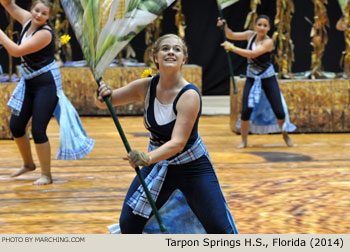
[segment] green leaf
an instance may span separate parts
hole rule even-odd
[[[108,35],[108,36],[102,46],[100,50],[97,52],[96,57],[96,62],[99,62],[102,57],[109,48],[112,48],[115,43],[116,43],[117,39],[116,37],[112,35]]]
[[[167,2],[163,0],[148,0],[141,2],[139,6],[138,7],[139,9],[147,11],[156,15],[159,15],[161,11],[167,7]]]
[[[90,63],[92,67],[95,63],[96,48],[95,47],[97,42],[97,38],[99,30],[99,12],[97,11],[99,7],[99,3],[98,0],[88,0],[86,4],[86,9],[85,9],[83,25],[84,25],[84,42],[86,46],[90,49],[90,59],[89,63]]]
[[[130,12],[136,8],[137,8],[137,7],[141,1],[142,0],[131,0],[129,3],[129,4],[126,9],[126,12]]]

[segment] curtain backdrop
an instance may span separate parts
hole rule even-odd
[[[204,95],[229,95],[229,79],[230,75],[227,60],[227,54],[220,45],[223,39],[221,30],[216,26],[218,14],[216,0],[182,0],[182,6],[186,21],[185,39],[189,49],[189,59],[187,63],[201,65],[203,72],[202,90]],[[294,45],[295,61],[292,66],[292,72],[301,72],[310,70],[312,46],[310,45],[311,39],[310,37],[311,25],[306,19],[307,18],[313,22],[314,8],[311,0],[294,0],[295,8],[295,12],[293,16],[291,34]],[[342,72],[342,67],[340,66],[341,54],[345,47],[344,36],[343,32],[335,30],[335,24],[342,14],[337,0],[329,0],[327,7],[330,24],[328,31],[329,40],[323,58],[324,71],[337,72]],[[250,0],[240,0],[239,2],[223,10],[224,16],[228,23],[229,27],[235,31],[243,31],[246,17],[250,10],[249,4]],[[162,24],[162,33],[177,33],[177,29],[174,22],[176,11],[170,7],[164,12],[164,16]],[[266,14],[271,18],[272,22],[276,12],[276,4],[275,0],[262,0],[257,10],[258,14]],[[142,62],[145,48],[144,35],[143,31],[130,42],[135,51],[137,59]],[[235,75],[245,74],[246,60],[238,55],[232,54],[232,60]],[[73,55],[73,60],[80,60],[84,58],[78,43],[75,38],[72,30],[70,28],[70,34],[72,37],[71,43]],[[8,72],[8,56],[5,49],[0,49],[0,64],[2,65],[4,72]],[[5,12],[1,5],[0,10],[0,27],[4,30],[8,24]],[[22,7],[29,8],[29,1],[23,0],[17,0],[16,3]],[[234,44],[240,47],[246,47],[246,42],[239,41]],[[15,28],[18,32],[21,26],[16,22]],[[19,59],[14,58],[14,65],[19,64]],[[272,35],[273,26],[269,34]]]

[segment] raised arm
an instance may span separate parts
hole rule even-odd
[[[11,40],[1,29],[0,31],[0,41],[3,45],[9,54],[14,57],[18,57],[22,56],[39,51],[49,44],[52,38],[52,34],[47,30],[41,30],[37,32],[29,39],[23,43],[19,45],[18,45]]]
[[[98,89],[99,93],[98,100],[95,102],[97,107],[102,109],[107,108],[106,104],[102,101],[104,96],[110,96],[112,106],[117,106],[139,101],[144,101],[145,99],[148,88],[152,78],[142,78],[144,79],[139,79],[132,82],[120,88],[113,90],[102,80]]]
[[[23,24],[31,18],[31,13],[28,11],[20,7],[12,0],[1,0],[1,3],[8,13],[17,21],[23,26]]]
[[[247,42],[254,33],[253,31],[249,30],[242,32],[233,32],[228,26],[226,21],[222,19],[218,18],[217,25],[219,27],[221,27],[223,24],[225,27],[225,31],[227,39],[234,40],[247,40]]]
[[[248,58],[255,58],[265,53],[270,52],[273,50],[274,46],[273,42],[271,38],[267,38],[269,39],[265,39],[260,46],[258,46],[255,50],[243,49],[235,46],[231,43],[227,41],[221,44],[225,49],[233,52],[241,56]]]

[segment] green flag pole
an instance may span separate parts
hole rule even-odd
[[[233,90],[234,94],[236,94],[238,93],[237,90],[234,78],[234,73],[232,63],[231,56],[230,52],[227,51],[228,61],[229,68],[232,81],[233,85]],[[217,2],[219,14],[219,16],[222,20],[223,18],[223,13],[221,8],[220,3]],[[222,28],[224,40],[225,41],[227,40],[226,35],[225,29],[225,25],[223,25]]]
[[[165,233],[167,230],[164,224],[163,223],[161,218],[154,201],[149,191],[142,175],[140,171],[139,167],[135,167],[135,170],[137,174],[139,180],[146,194],[148,200],[151,206],[156,219],[159,225],[160,229],[161,232]],[[103,97],[104,100],[109,110],[112,115],[112,117],[117,128],[120,136],[123,142],[125,148],[128,154],[131,150],[131,148],[126,137],[119,121],[110,101],[109,97]],[[101,79],[96,80],[98,86],[100,86],[100,83]]]

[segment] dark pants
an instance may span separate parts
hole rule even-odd
[[[268,100],[270,103],[273,111],[276,116],[277,119],[282,120],[285,118],[285,115],[282,104],[280,91],[277,79],[274,75],[272,77],[260,80],[262,81],[262,88],[264,91]],[[252,78],[247,77],[247,79],[244,88],[242,100],[242,105],[241,120],[246,121],[250,120],[250,118],[253,108],[249,108],[248,105],[248,99],[249,93],[254,83],[254,79]]]
[[[26,80],[25,95],[21,111],[19,115],[20,116],[12,115],[10,121],[10,128],[12,135],[16,138],[24,136],[26,126],[30,118],[32,117],[32,135],[35,143],[38,144],[47,142],[48,138],[46,134],[47,127],[58,101],[58,98],[56,92],[56,87],[51,72],[46,72],[30,80]]]
[[[200,158],[190,163],[183,165],[169,166],[165,180],[156,203],[157,209],[160,209],[163,204],[167,201],[175,189],[179,189],[184,195],[190,207],[203,226],[207,233],[214,234],[234,233],[233,229],[227,217],[226,208],[223,194],[222,194],[218,180],[212,167],[206,156]],[[120,218],[120,227],[122,233],[142,233],[144,227],[148,219],[133,214],[131,209],[126,203],[140,184],[136,176],[130,187],[126,196]],[[141,172],[144,178],[148,175],[154,165],[147,167],[142,167]]]

